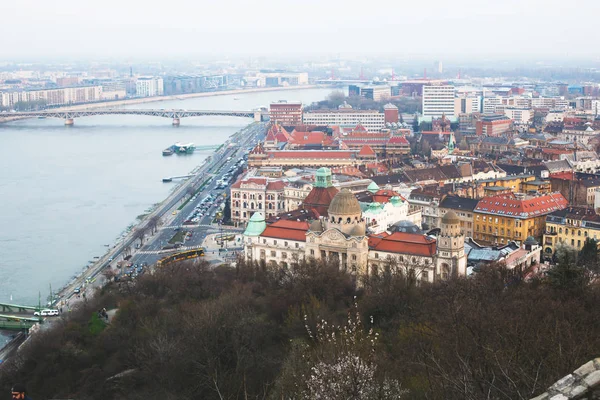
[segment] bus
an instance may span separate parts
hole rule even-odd
[[[156,264],[158,267],[168,265],[172,263],[200,257],[202,257],[205,255],[203,247],[198,249],[189,250],[173,254],[163,258],[159,260]]]

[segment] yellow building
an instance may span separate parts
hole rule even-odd
[[[546,216],[552,212],[564,209],[568,206],[567,200],[559,193],[553,193],[537,196],[529,196],[511,193],[494,196],[485,197],[480,200],[474,210],[474,240],[491,244],[506,244],[513,240],[520,244],[528,237],[532,236],[537,239],[541,239],[544,232]]]
[[[592,209],[584,207],[569,207],[562,210],[556,211],[546,216],[546,227],[543,240],[543,256],[549,260],[554,254],[558,243],[562,243],[572,247],[578,250],[582,250],[585,241],[588,237],[592,239],[600,240],[600,216]]]
[[[484,188],[489,186],[494,187],[499,187],[511,189],[510,190],[515,193],[519,192],[523,192],[522,183],[536,181],[536,177],[533,175],[515,175],[495,178],[482,180],[477,183],[485,187]]]

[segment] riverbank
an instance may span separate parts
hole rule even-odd
[[[79,110],[103,108],[109,108],[140,104],[163,101],[182,100],[193,98],[231,95],[252,93],[269,92],[323,88],[329,87],[331,85],[302,85],[304,86],[280,87],[273,87],[255,88],[228,90],[211,92],[206,92],[182,94],[165,96],[159,96],[110,101],[94,103],[88,103],[62,107],[52,109],[52,111]],[[22,119],[24,117],[11,117],[9,113],[4,114],[0,114],[0,123],[10,122]]]

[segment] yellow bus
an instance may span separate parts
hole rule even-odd
[[[188,259],[192,259],[204,256],[204,248],[198,248],[200,249],[189,250],[173,254],[163,258],[158,261],[156,265],[160,267],[166,265],[176,262],[183,261]]]

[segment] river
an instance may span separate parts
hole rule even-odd
[[[249,119],[230,117],[202,117],[181,119],[181,127],[172,127],[170,119],[141,116],[97,116],[75,119],[75,126],[64,126],[61,119],[29,119],[0,124],[0,169],[3,173],[0,185],[0,302],[36,305],[40,293],[43,304],[49,294],[50,286],[56,291],[82,271],[95,256],[100,256],[140,214],[166,197],[174,185],[161,183],[162,177],[185,174],[203,161],[212,151],[197,152],[192,155],[163,157],[160,151],[176,142],[193,142],[197,145],[221,144],[231,135],[250,123]],[[281,99],[301,101],[305,103],[324,99],[333,89],[311,89],[251,93],[148,103],[127,106],[133,108],[170,108],[210,110],[249,110]]]

